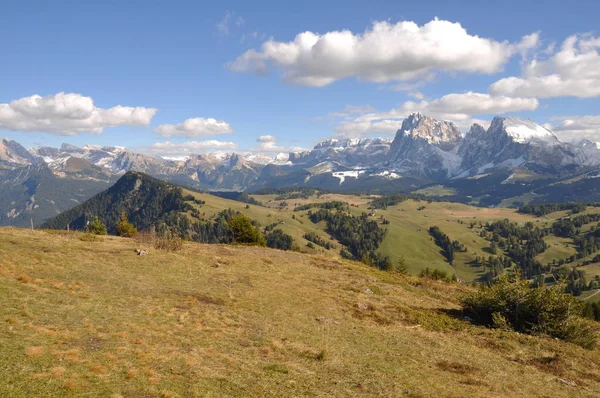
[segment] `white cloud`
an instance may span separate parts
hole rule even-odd
[[[271,135],[262,135],[264,136],[260,136],[256,141],[262,143],[273,143],[277,141],[278,139],[275,137]]]
[[[4,129],[16,131],[43,132],[57,135],[74,136],[82,133],[101,134],[106,127],[127,126],[145,126],[150,123],[157,110],[153,108],[131,107],[118,105],[107,109],[95,107],[93,99],[80,94],[59,92],[60,93],[43,97],[39,95],[35,95],[15,100],[9,103],[0,104],[0,129]]]
[[[403,119],[412,113],[419,112],[438,119],[454,121],[461,130],[466,130],[475,122],[485,125],[486,121],[475,119],[473,115],[490,114],[499,114],[520,111],[531,111],[537,109],[540,103],[534,98],[514,98],[501,96],[497,97],[480,93],[469,92],[460,94],[449,94],[433,101],[422,100],[418,102],[406,101],[401,107],[384,112],[366,114],[352,120],[346,121],[334,127],[339,136],[352,137],[366,135],[393,134],[400,128]]]
[[[569,116],[571,117],[557,118],[553,118],[553,123],[548,124],[548,128],[554,132],[561,140],[567,141],[583,139],[589,139],[593,141],[600,142],[600,116]]]
[[[233,128],[226,122],[222,120],[217,120],[213,118],[191,118],[177,124],[161,124],[154,129],[154,132],[168,138],[174,135],[180,135],[189,138],[196,138],[222,134],[229,134],[233,132]]]
[[[559,50],[555,52],[552,45],[540,54],[552,53],[547,59],[543,60],[534,59],[525,65],[521,77],[508,77],[500,80],[490,86],[489,93],[497,95],[504,95],[526,97],[535,97],[544,98],[566,96],[571,96],[583,98],[600,96],[600,38],[596,37],[575,35],[566,39]]]
[[[407,93],[407,95],[414,98],[418,100],[424,100],[425,98],[425,97],[422,93],[418,91],[413,91],[415,92],[411,92]]]
[[[268,142],[261,142],[260,145],[249,150],[249,152],[254,153],[263,153],[267,154],[272,153],[279,153],[300,152],[308,149],[302,147],[296,146],[285,146],[277,145],[275,141],[270,141]]]
[[[333,127],[333,128],[337,133],[334,137],[345,138],[352,138],[367,135],[393,135],[401,127],[403,118],[399,119],[369,120],[362,120],[358,119],[345,121]]]
[[[335,112],[331,112],[327,115],[330,117],[346,117],[355,114],[360,114],[371,113],[376,111],[376,109],[370,105],[360,106],[348,105],[341,111]]]
[[[276,137],[271,135],[263,135],[256,140],[259,144],[258,146],[245,151],[251,153],[262,153],[266,154],[296,152],[306,150],[305,148],[296,146],[282,146],[275,144],[280,140]]]
[[[159,155],[164,155],[183,156],[206,152],[212,150],[234,149],[238,146],[233,142],[226,142],[214,140],[209,140],[205,141],[192,141],[179,143],[163,142],[156,143],[145,149],[143,151],[150,154]]]
[[[216,25],[217,29],[223,34],[225,35],[229,35],[230,31],[230,25],[233,15],[230,11],[226,11],[224,16]]]
[[[458,23],[435,19],[422,26],[410,21],[404,21],[393,24],[385,21],[375,22],[371,28],[360,35],[347,30],[328,32],[322,35],[308,31],[298,34],[293,41],[287,42],[276,41],[272,38],[263,43],[260,50],[249,50],[227,65],[232,71],[264,74],[274,67],[282,69],[284,79],[293,84],[318,87],[327,85],[344,78],[353,77],[373,82],[406,81],[420,79],[429,79],[439,70],[474,73],[494,73],[500,71],[505,63],[515,54],[537,45],[538,34],[526,35],[520,43],[500,42],[470,34]]]

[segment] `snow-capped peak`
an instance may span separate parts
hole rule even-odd
[[[557,139],[555,135],[547,129],[528,119],[523,119],[515,117],[497,117],[492,121],[492,125],[498,125],[500,122],[508,135],[512,137],[515,142],[523,143],[527,143],[534,139],[540,139],[545,140],[549,139],[553,140]]]

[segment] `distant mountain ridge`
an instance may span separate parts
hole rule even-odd
[[[551,131],[531,121],[514,117],[495,117],[487,129],[475,123],[464,136],[454,123],[415,113],[406,118],[393,138],[329,139],[319,143],[310,151],[278,155],[227,153],[195,154],[180,158],[162,158],[136,153],[120,146],[76,146],[64,144],[59,148],[41,147],[28,150],[16,142],[4,139],[0,140],[0,225],[22,225],[31,214],[37,220],[44,220],[79,203],[84,198],[105,188],[129,171],[143,172],[159,179],[200,190],[239,191],[267,188],[309,187],[336,191],[386,193],[409,192],[440,185],[449,199],[480,205],[503,205],[525,201],[562,200],[573,195],[561,187],[564,181],[578,184],[580,192],[593,192],[585,197],[595,200],[597,195],[595,186],[600,167],[600,144],[587,140],[569,143],[561,142]],[[559,186],[539,191],[549,183]],[[82,190],[75,195],[74,191],[79,185]],[[44,186],[37,183],[39,179],[46,181]],[[70,192],[65,200],[65,190]]]

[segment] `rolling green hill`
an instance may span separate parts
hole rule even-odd
[[[593,252],[579,257],[575,240],[591,235],[597,223],[587,222],[578,229],[578,234],[567,238],[554,235],[552,227],[556,220],[570,217],[570,210],[552,211],[539,217],[532,214],[524,214],[515,209],[499,208],[483,208],[455,203],[402,198],[380,208],[373,208],[377,196],[328,193],[312,190],[271,192],[263,195],[253,194],[243,200],[254,200],[253,204],[231,200],[210,194],[191,191],[154,179],[143,174],[130,172],[123,177],[113,187],[45,224],[45,228],[64,229],[68,223],[72,229],[82,229],[88,221],[98,215],[112,232],[123,210],[141,231],[153,230],[163,233],[167,232],[193,241],[211,243],[232,243],[223,218],[239,212],[246,215],[267,235],[274,229],[279,229],[293,238],[296,250],[308,254],[318,254],[339,258],[342,251],[348,249],[348,243],[329,229],[327,220],[313,222],[310,215],[336,203],[343,203],[345,215],[357,217],[368,213],[367,220],[377,223],[379,229],[386,232],[374,255],[388,259],[392,266],[403,260],[410,274],[416,275],[428,268],[441,271],[467,282],[485,280],[503,271],[493,264],[500,260],[509,272],[516,267],[531,273],[531,277],[542,273],[549,284],[558,273],[561,260],[569,269],[575,266],[578,271],[585,271],[586,287],[600,272],[600,262]],[[489,228],[504,220],[523,232],[527,226],[544,234],[545,249],[532,257],[537,266],[527,265],[505,246],[493,250],[492,239],[501,245],[509,243],[508,237],[497,236]],[[451,263],[444,250],[428,232],[435,225],[452,242],[457,242]],[[600,214],[600,207],[588,207],[577,215]],[[526,240],[518,239],[526,251]],[[328,210],[332,215],[338,210]]]

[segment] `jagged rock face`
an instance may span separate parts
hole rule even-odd
[[[525,166],[538,172],[557,173],[564,167],[575,167],[585,164],[591,158],[580,147],[570,144],[562,143],[548,130],[530,121],[512,117],[495,117],[487,131],[478,125],[474,125],[466,136],[458,151],[458,155],[462,158],[461,167],[462,173],[467,175],[481,173],[490,168],[501,168]]]
[[[496,117],[487,131],[480,126],[476,124],[471,127],[457,153],[462,159],[460,168],[463,173],[472,174],[477,174],[483,172],[486,167],[492,167],[506,163],[510,160],[514,160],[515,166],[524,162],[524,155],[525,145],[514,141],[512,137],[506,133],[502,124],[502,119]]]
[[[11,168],[27,165],[39,164],[41,161],[26,150],[23,146],[16,142],[11,140],[2,139],[0,142],[0,167]]]
[[[454,123],[447,121],[439,121],[427,116],[422,115],[419,113],[414,113],[405,119],[392,144],[392,150],[397,147],[402,145],[406,138],[418,141],[424,141],[430,144],[435,145],[442,149],[447,151],[452,149],[455,145],[461,141],[462,136],[458,128]]]
[[[439,121],[417,113],[411,115],[404,121],[391,146],[388,165],[398,170],[415,173],[419,176],[431,178],[435,180],[443,179],[454,173],[460,163],[460,159],[457,155],[457,146],[462,140],[462,135],[456,126],[451,122]]]

